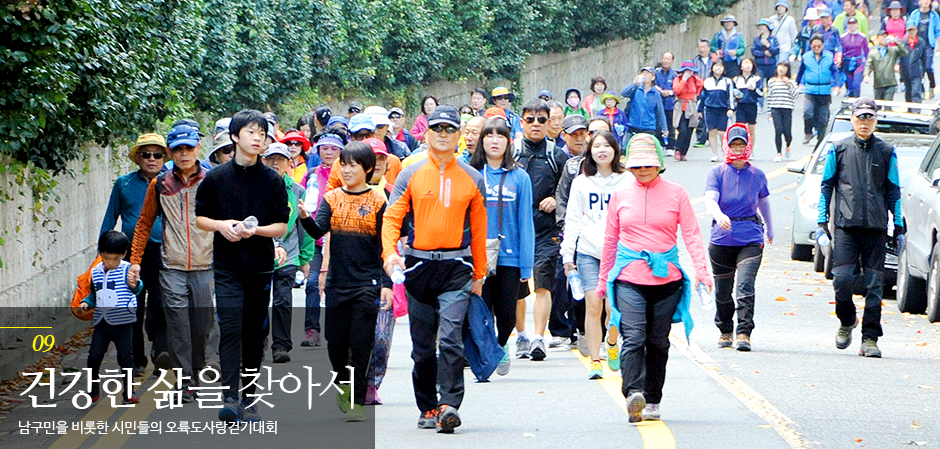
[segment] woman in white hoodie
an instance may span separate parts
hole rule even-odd
[[[583,164],[583,172],[572,181],[565,219],[565,228],[561,251],[566,273],[577,271],[580,275],[586,303],[585,333],[591,364],[590,379],[601,379],[603,371],[599,356],[602,335],[601,312],[605,304],[596,293],[606,221],[608,201],[613,193],[631,180],[619,160],[620,150],[615,135],[608,131],[600,131],[593,136],[588,145]],[[617,333],[615,329],[607,335],[608,366],[614,372],[620,370],[620,349],[617,345]]]

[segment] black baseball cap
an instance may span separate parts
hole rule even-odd
[[[856,101],[853,106],[852,111],[853,116],[859,116],[863,114],[869,114],[876,115],[878,107],[873,99],[869,97],[859,97]]]
[[[575,132],[580,129],[587,129],[588,123],[586,118],[579,114],[573,114],[565,117],[562,124],[563,129],[566,134],[571,134]]]
[[[451,105],[443,104],[445,105],[440,105],[433,111],[428,119],[428,126],[433,126],[437,124],[448,124],[458,128],[460,127],[460,115],[457,109]]]

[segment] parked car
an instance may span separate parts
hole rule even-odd
[[[940,260],[940,242],[938,242],[938,230],[940,226],[940,149],[940,138],[934,140],[927,154],[917,170],[909,179],[901,198],[903,219],[907,228],[906,240],[900,252],[898,263],[897,298],[899,308],[902,312],[919,313],[926,311],[930,322],[940,322]]]
[[[787,167],[790,172],[801,174],[795,194],[795,208],[793,224],[791,228],[792,237],[791,258],[795,260],[813,261],[816,272],[825,272],[827,278],[831,279],[831,262],[815,243],[814,233],[817,226],[820,186],[829,144],[853,136],[850,99],[832,120],[827,135],[804,166],[801,162],[790,163]],[[875,101],[880,106],[876,131],[878,137],[895,146],[899,161],[899,172],[902,186],[917,168],[932,143],[937,130],[937,112],[940,107],[933,105],[917,105],[922,108],[921,113],[900,112],[883,110],[885,106],[897,108],[911,106],[905,103]],[[888,244],[885,271],[885,291],[890,293],[894,285],[897,268],[897,251]]]

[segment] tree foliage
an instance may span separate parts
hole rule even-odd
[[[1,0],[0,35],[8,37],[0,42],[0,153],[55,173],[64,170],[68,161],[79,158],[85,141],[108,145],[146,131],[178,110],[201,111],[218,116],[246,107],[273,109],[299,92],[341,92],[352,89],[386,96],[393,92],[410,92],[431,81],[482,78],[517,79],[528,55],[597,46],[619,38],[644,38],[691,15],[715,15],[737,0],[383,0]]]

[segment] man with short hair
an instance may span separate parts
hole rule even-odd
[[[823,37],[817,33],[811,38],[810,43],[811,52],[804,57],[796,81],[805,91],[805,105],[803,117],[804,125],[804,145],[808,144],[813,138],[813,128],[817,133],[817,145],[823,141],[829,118],[829,109],[832,94],[838,95],[840,91],[841,78],[832,53],[823,49]]]
[[[395,107],[390,110],[388,117],[393,125],[393,130],[398,130],[394,138],[404,143],[408,146],[409,153],[414,151],[418,147],[419,143],[411,134],[405,125],[405,119],[404,112],[401,108]]]
[[[159,279],[163,296],[169,354],[173,367],[180,368],[183,377],[179,380],[182,403],[189,403],[195,400],[192,387],[196,386],[197,374],[206,364],[206,342],[211,325],[212,297],[212,266],[213,244],[211,235],[190,225],[195,221],[196,192],[208,173],[199,163],[197,150],[199,139],[196,130],[186,125],[178,125],[171,130],[167,140],[174,167],[153,179],[149,185],[139,219],[135,227],[128,276],[140,274],[143,256],[157,217],[162,217],[162,268]]]
[[[147,364],[143,333],[146,313],[146,332],[152,344],[151,353],[151,360],[156,368],[167,370],[172,367],[167,349],[166,326],[162,305],[163,301],[158,279],[161,262],[162,221],[159,217],[152,223],[155,230],[148,239],[142,257],[140,278],[143,282],[144,288],[137,297],[137,320],[133,326],[133,349],[135,376],[142,375]],[[117,220],[121,219],[121,230],[132,242],[135,230],[150,182],[161,172],[166,155],[166,142],[163,136],[151,132],[139,136],[128,156],[140,169],[120,177],[115,181],[101,227],[100,235],[115,228]],[[128,250],[127,259],[132,254]]]
[[[865,66],[864,79],[865,84],[871,82],[873,76],[874,99],[883,100],[893,101],[897,85],[897,79],[895,75],[894,68],[900,58],[908,53],[907,47],[899,42],[896,37],[889,35],[884,28],[872,32],[872,40],[874,46],[869,53]]]
[[[472,156],[476,151],[480,141],[481,133],[486,121],[482,116],[475,116],[465,124],[463,135],[466,145],[467,152]]]
[[[818,10],[819,19],[819,23],[812,33],[821,35],[823,42],[823,50],[828,51],[833,53],[833,59],[836,66],[841,66],[843,53],[843,49],[839,30],[832,26],[832,11],[829,8]]]
[[[837,29],[840,34],[845,33],[848,19],[854,17],[858,24],[858,30],[863,34],[867,36],[869,32],[868,21],[866,16],[861,12],[856,9],[855,0],[845,0],[842,2],[843,6],[843,12],[836,16],[832,26]],[[925,0],[929,4],[929,0]]]
[[[563,121],[565,117],[563,105],[560,102],[553,100],[547,101],[549,108],[549,120],[546,132],[548,138],[555,142],[556,145],[570,157],[571,155],[566,147],[565,141],[559,137],[563,128]]]
[[[866,357],[881,357],[881,352],[877,345],[878,338],[883,335],[880,321],[881,315],[887,220],[889,211],[894,217],[893,239],[896,247],[903,242],[902,237],[906,230],[902,219],[897,156],[893,147],[873,134],[877,124],[877,107],[871,98],[861,96],[853,106],[851,120],[855,135],[829,145],[824,168],[818,211],[817,241],[824,234],[828,235],[830,219],[835,229],[831,241],[836,314],[841,322],[836,338],[836,348],[845,350],[852,342],[852,331],[858,324],[856,308],[852,298],[858,263],[862,264],[861,276],[866,289],[862,331],[863,341],[858,355]],[[834,216],[830,218],[830,208]]]
[[[551,311],[552,293],[556,272],[556,265],[560,248],[559,229],[555,219],[556,200],[554,196],[561,173],[568,156],[547,138],[546,132],[550,109],[547,103],[537,98],[523,103],[521,120],[524,138],[513,142],[513,156],[529,174],[533,188],[533,215],[536,239],[534,269],[535,304],[534,311],[535,332],[530,344],[524,330],[520,331],[517,337],[517,357],[524,358],[530,356],[533,361],[542,361],[546,356],[546,347],[543,337]]]
[[[458,110],[449,104],[438,105],[428,118],[428,128],[425,134],[428,157],[405,168],[396,181],[382,224],[382,245],[385,271],[394,279],[396,270],[407,270],[405,283],[409,304],[410,333],[413,344],[412,357],[414,364],[412,375],[416,402],[421,413],[418,428],[436,428],[439,433],[451,433],[462,423],[457,412],[463,400],[464,387],[462,327],[467,313],[470,294],[481,295],[486,273],[486,250],[487,218],[484,195],[484,181],[479,171],[455,159],[454,150],[459,140],[460,120]],[[397,254],[396,247],[404,229],[408,235],[404,259]],[[404,227],[405,217],[413,215],[413,225]]]
[[[350,102],[349,106],[347,110],[347,119],[351,119],[354,115],[361,113],[363,109],[363,106],[361,102],[357,100],[353,100],[355,101]]]
[[[258,155],[263,151],[267,124],[260,111],[245,109],[233,115],[229,133],[236,147],[234,160],[209,172],[196,192],[195,223],[198,228],[212,233],[214,250],[212,262],[220,336],[221,383],[225,387],[223,407],[219,412],[219,419],[229,423],[239,421],[261,421],[252,397],[257,387],[248,376],[244,378],[244,387],[239,390],[239,370],[260,369],[264,348],[264,323],[267,315],[275,256],[273,238],[285,235],[290,212],[285,182],[277,173],[262,164]],[[239,391],[243,397],[239,403]]]
[[[661,61],[661,67],[655,70],[655,79],[654,84],[657,91],[661,94],[662,98],[664,114],[666,118],[666,130],[667,134],[665,138],[665,156],[673,156],[673,152],[675,148],[675,130],[672,119],[675,101],[675,95],[672,85],[677,73],[672,67],[674,60],[674,53],[667,51],[662,54]]]
[[[369,116],[375,126],[374,137],[385,144],[387,153],[396,157],[400,160],[408,156],[411,152],[404,143],[392,138],[388,133],[390,126],[394,123],[388,118],[389,112],[384,107],[378,106],[370,106],[365,109],[363,114]]]

